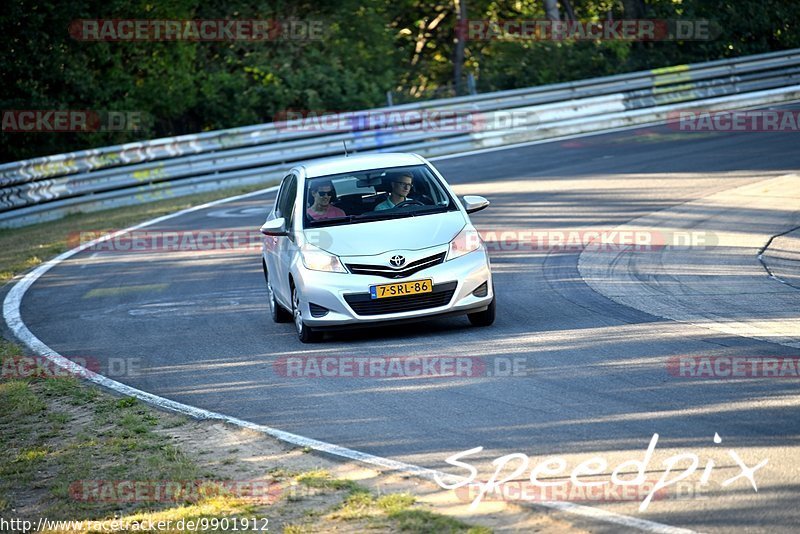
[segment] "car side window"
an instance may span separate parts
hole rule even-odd
[[[287,176],[278,199],[277,214],[280,217],[284,217],[286,221],[286,228],[289,229],[292,227],[294,208],[297,190],[297,180],[294,174]]]
[[[281,206],[283,205],[283,201],[287,193],[288,187],[289,182],[293,175],[287,175],[283,180],[280,186],[279,191],[277,196],[276,196],[274,209],[276,217],[281,217]]]

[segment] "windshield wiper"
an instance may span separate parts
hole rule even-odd
[[[439,212],[443,213],[448,210],[448,206],[430,206],[424,209],[415,210],[415,213],[418,214],[425,215]]]

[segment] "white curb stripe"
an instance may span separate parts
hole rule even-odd
[[[120,235],[170,219],[220,204],[277,191],[278,185],[268,188],[210,202],[156,218],[104,236],[65,252],[34,269],[15,284],[6,296],[3,305],[4,318],[14,335],[38,355],[45,357],[64,369],[104,387],[162,408],[191,416],[198,419],[218,420],[265,434],[288,443],[394,471],[398,471],[434,481],[437,475],[441,478],[459,478],[447,473],[370,454],[258,424],[173,401],[129,386],[88,370],[57,353],[34,335],[27,327],[21,317],[21,301],[31,285],[48,271],[69,258],[92,246]],[[534,504],[591,519],[660,534],[695,534],[693,531],[569,502],[553,501],[542,501]],[[598,131],[587,135],[598,135]],[[575,137],[586,136],[578,133]]]

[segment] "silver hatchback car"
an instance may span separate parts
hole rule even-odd
[[[467,214],[486,208],[490,202],[481,196],[464,196],[462,204],[433,165],[419,155],[398,153],[341,157],[316,161],[296,167],[283,179],[273,209],[260,231],[265,235],[262,260],[272,318],[276,322],[293,321],[301,342],[317,341],[325,330],[380,323],[409,321],[450,314],[466,314],[475,326],[490,326],[495,320],[495,299],[489,256]]]

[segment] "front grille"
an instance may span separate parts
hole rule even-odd
[[[349,271],[354,274],[359,274],[379,276],[392,279],[405,278],[424,269],[440,264],[444,261],[446,253],[444,252],[430,256],[414,261],[399,269],[395,269],[387,265],[355,264],[346,264]]]
[[[456,289],[458,283],[454,281],[436,285],[431,293],[376,299],[372,299],[369,293],[350,294],[343,297],[356,314],[363,316],[386,314],[420,310],[448,305]]]

